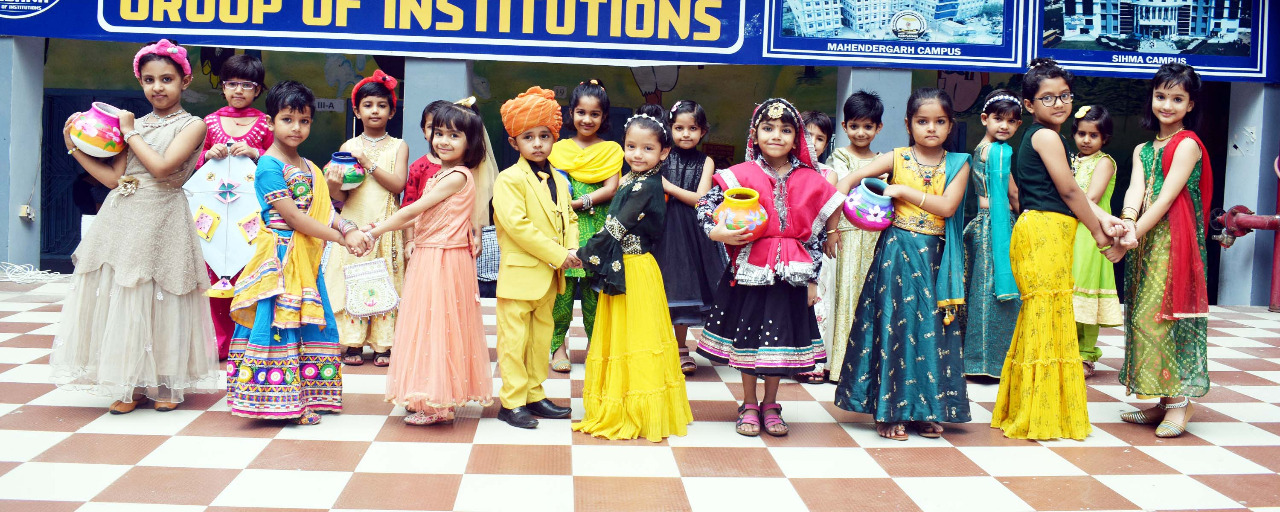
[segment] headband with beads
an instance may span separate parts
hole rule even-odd
[[[649,115],[641,113],[637,113],[628,118],[624,125],[624,130],[630,125],[632,121],[638,118],[642,118],[650,120],[657,124],[662,132],[664,138],[667,134],[664,124],[661,120]]]
[[[1005,100],[1013,102],[1016,104],[1020,103],[1018,99],[1012,96],[1008,95],[998,95],[988,100],[984,105],[982,109],[985,112],[988,107],[993,103],[999,101],[1005,101]]]

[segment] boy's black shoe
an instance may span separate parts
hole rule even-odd
[[[571,414],[571,408],[567,407],[561,407],[552,402],[548,399],[544,399],[537,402],[529,403],[526,407],[528,411],[534,415],[551,419],[558,419],[569,418]]]
[[[532,429],[538,427],[538,421],[532,415],[527,407],[517,407],[513,409],[508,409],[502,406],[498,414],[497,419],[505,422],[514,427],[528,429]]]

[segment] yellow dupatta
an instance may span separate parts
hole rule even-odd
[[[324,327],[326,323],[322,298],[318,289],[319,264],[325,242],[295,231],[290,239],[283,262],[277,256],[278,236],[273,229],[263,227],[253,241],[255,251],[236,285],[231,310],[233,321],[252,329],[256,318],[257,304],[260,300],[275,297],[272,325],[279,328],[297,328],[307,324]],[[307,160],[312,176],[311,190],[312,200],[306,215],[325,225],[330,224],[333,208],[326,181],[318,168]],[[292,165],[284,164],[282,172],[287,176]]]
[[[548,159],[552,166],[566,172],[575,180],[582,183],[596,184],[620,173],[624,156],[620,145],[611,141],[601,141],[584,149],[571,139],[562,139],[554,144]]]

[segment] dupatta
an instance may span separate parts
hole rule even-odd
[[[957,306],[965,304],[963,232],[964,228],[963,215],[953,215],[945,221],[945,242],[935,288],[938,307],[945,310],[944,324],[949,325],[954,317]],[[970,158],[969,154],[948,152],[945,159],[946,181],[944,187],[949,186]],[[966,204],[963,196],[955,212],[962,213]]]
[[[562,139],[554,144],[548,160],[554,168],[565,170],[575,181],[590,184],[599,183],[621,172],[624,156],[621,146],[614,142],[606,140],[592,145],[584,149],[571,139]]]
[[[986,169],[987,171],[986,182],[988,194],[994,269],[994,292],[997,300],[1004,301],[1019,298],[1019,291],[1011,269],[1010,246],[1012,226],[1008,196],[1008,183],[1010,175],[1012,149],[1008,144],[1001,142],[994,142],[989,145]]]
[[[279,328],[299,328],[305,323],[323,328],[326,324],[323,308],[323,299],[319,293],[317,281],[324,242],[296,231],[291,235],[283,260],[277,257],[278,234],[272,229],[263,227],[253,241],[255,253],[244,269],[252,271],[237,281],[231,309],[232,319],[240,325],[251,328],[255,324],[258,301],[275,297],[272,325]],[[326,181],[321,171],[312,162],[306,161],[312,176],[311,192],[312,200],[306,215],[324,225],[330,224],[333,208]],[[284,163],[283,171],[286,176],[294,166]]]
[[[1189,130],[1183,130],[1173,136],[1165,147],[1174,149],[1163,152],[1161,164],[1162,177],[1168,175],[1179,143],[1188,137],[1195,142],[1201,151],[1200,199],[1202,212],[1196,212],[1189,189],[1194,184],[1189,182],[1175,198],[1166,215],[1169,221],[1171,236],[1169,271],[1167,275],[1161,309],[1157,314],[1157,320],[1171,320],[1208,316],[1208,300],[1205,263],[1202,258],[1200,242],[1201,232],[1198,228],[1208,225],[1213,194],[1213,173],[1205,146],[1195,133]],[[1176,282],[1188,278],[1189,282]],[[1202,219],[1205,224],[1198,224]]]

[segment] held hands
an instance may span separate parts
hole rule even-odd
[[[581,260],[577,256],[577,250],[569,250],[565,260],[561,265],[560,268],[565,269],[565,268],[574,269],[582,268],[583,264]]]
[[[353,255],[357,257],[361,257],[368,253],[372,248],[373,242],[373,238],[363,231],[357,230],[353,230],[343,237],[342,245]]]
[[[711,240],[723,243],[728,245],[739,246],[744,245],[749,242],[746,228],[734,230],[729,229],[722,223],[716,225],[708,235]]]

